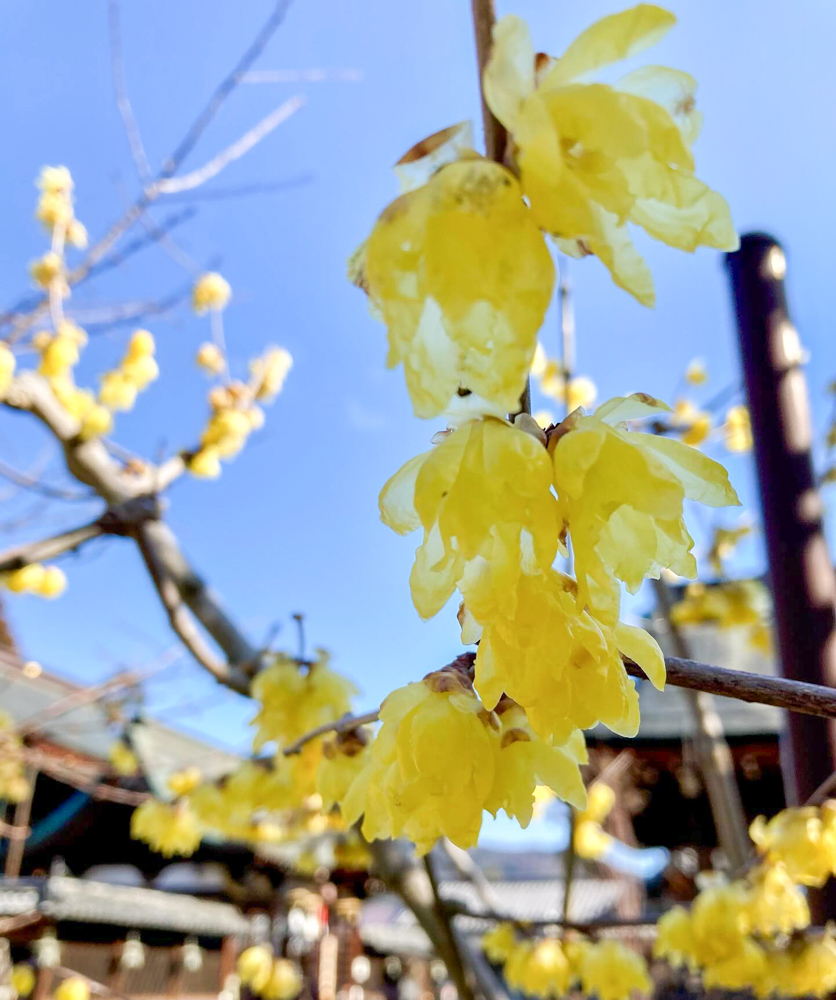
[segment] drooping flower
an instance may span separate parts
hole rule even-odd
[[[618,941],[603,940],[598,942],[588,943],[582,951],[579,966],[580,980],[585,994],[596,995],[601,1000],[627,1000],[636,993],[647,993],[653,988],[645,960],[639,954]]]
[[[526,829],[532,818],[537,785],[546,785],[560,798],[577,808],[585,807],[587,797],[579,767],[587,758],[583,735],[579,730],[575,730],[564,745],[551,745],[537,735],[532,729],[523,709],[506,699],[496,707],[500,724],[499,751],[496,757],[493,786],[485,804],[485,809],[495,816],[502,808],[510,818],[516,818],[522,827]]]
[[[555,488],[573,541],[580,606],[587,605],[608,621],[618,617],[620,580],[634,594],[646,577],[658,577],[664,567],[684,577],[696,577],[696,563],[691,552],[693,541],[685,525],[682,506],[686,498],[715,507],[740,503],[723,467],[691,447],[661,436],[627,430],[622,422],[667,409],[663,404],[639,393],[629,397],[611,399],[589,417],[579,412],[570,415],[548,443],[553,454]]]
[[[269,948],[264,945],[255,945],[245,949],[238,957],[237,964],[238,975],[242,985],[251,987],[255,993],[261,993],[270,978],[273,965],[273,956]]]
[[[449,668],[429,674],[424,680],[396,690],[385,699],[379,712],[382,726],[368,752],[367,762],[340,804],[345,823],[350,826],[363,815],[362,833],[367,840],[408,836],[420,854],[426,854],[441,835],[465,849],[475,845],[481,825],[483,809],[494,785],[499,725],[494,715],[486,711],[463,670]]]
[[[362,283],[387,326],[389,335],[388,367],[402,363],[415,415],[430,418],[446,410],[461,388],[476,394],[484,404],[482,411],[499,415],[516,409],[535,349],[536,337],[550,299],[555,271],[545,241],[523,200],[518,181],[505,167],[472,154],[442,166],[424,185],[403,194],[385,209],[366,243]],[[423,147],[446,143],[447,132],[424,141]]]
[[[471,421],[447,436],[431,451],[413,458],[386,483],[380,495],[381,516],[386,524],[401,534],[423,527],[425,537],[417,552],[410,580],[413,602],[422,617],[429,618],[442,608],[458,585],[467,600],[471,590],[487,595],[509,614],[513,612],[517,581],[525,574],[550,566],[556,554],[560,529],[558,505],[550,491],[550,465],[546,451],[536,438],[496,418]]]
[[[763,816],[758,817],[750,827],[749,833],[759,851],[768,863],[782,863],[792,881],[809,886],[821,886],[836,870],[836,801],[827,801],[821,807],[811,806],[785,809],[767,821]]]
[[[689,252],[701,244],[731,251],[739,242],[724,199],[695,177],[690,145],[698,134],[700,120],[694,108],[695,81],[687,74],[659,66],[641,68],[612,86],[588,81],[594,71],[636,54],[659,40],[676,21],[672,14],[651,4],[642,4],[598,21],[580,35],[558,60],[537,60],[525,21],[510,14],[494,27],[494,47],[484,75],[484,92],[491,109],[512,135],[523,189],[539,226],[556,237],[562,249],[575,256],[595,253],[609,269],[615,282],[648,306],[654,303],[654,288],[649,269],[629,238],[628,221],[643,227],[652,237]]]
[[[282,746],[288,744],[314,728],[337,719],[349,710],[351,697],[358,693],[356,687],[346,678],[334,671],[330,666],[328,653],[318,648],[316,660],[305,670],[292,658],[284,654],[277,654],[272,665],[259,672],[252,684],[252,695],[261,705],[253,721],[258,730],[254,743],[256,750],[271,740]]]
[[[327,811],[344,798],[350,786],[366,763],[366,753],[369,741],[367,733],[362,728],[339,734],[332,739],[324,742],[322,749],[323,753],[316,775],[316,791],[321,796],[323,811]]]
[[[503,963],[508,960],[517,944],[517,936],[512,924],[504,922],[499,922],[489,931],[484,934],[481,940],[482,947],[489,960],[495,964]]]
[[[171,805],[154,798],[150,798],[135,809],[131,817],[131,837],[146,842],[151,848],[167,857],[175,855],[189,856],[197,849],[202,838],[202,830],[196,816],[187,803],[181,802]]]
[[[638,697],[633,680],[625,672],[621,653],[636,660],[657,688],[664,687],[665,670],[662,652],[650,635],[641,629],[616,622],[612,626],[598,619],[578,601],[576,582],[552,569],[537,576],[521,576],[516,592],[515,613],[507,616],[497,612],[490,602],[480,603],[474,590],[467,601],[467,610],[482,627],[476,662],[476,686],[487,707],[495,706],[504,692],[524,708],[531,725],[542,738],[560,744],[566,741],[575,728],[588,729],[600,721],[623,736],[635,736],[639,723]],[[465,639],[473,642],[478,634]]]

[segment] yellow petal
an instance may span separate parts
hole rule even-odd
[[[640,4],[625,11],[602,18],[577,37],[541,83],[544,88],[560,87],[599,68],[635,55],[659,41],[675,23],[676,19],[673,14],[655,5]]]
[[[471,121],[464,121],[433,134],[422,140],[414,146],[395,164],[394,171],[399,180],[402,194],[424,186],[440,168],[456,161],[464,154],[473,151],[473,129]]]
[[[619,622],[615,628],[615,639],[620,652],[636,662],[643,670],[653,685],[659,690],[664,690],[666,673],[664,656],[657,642],[645,629]]]
[[[484,96],[489,107],[502,124],[512,132],[516,131],[522,103],[535,90],[535,54],[528,27],[523,19],[514,15],[507,15],[497,22],[493,29],[493,46],[483,77]]]
[[[690,74],[662,66],[646,66],[638,69],[621,78],[616,85],[619,90],[649,99],[661,105],[670,115],[678,126],[687,145],[692,145],[698,136],[702,125],[702,115],[695,107],[696,80]]]
[[[680,482],[685,490],[686,497],[712,507],[740,505],[737,494],[730,482],[725,468],[696,449],[677,441],[657,435],[647,435],[647,439],[642,442],[645,447],[651,449],[667,468]]]
[[[634,393],[626,397],[614,397],[601,405],[595,410],[594,416],[610,425],[614,425],[621,422],[635,420],[662,412],[670,412],[670,407],[662,401],[644,393]]]
[[[387,481],[382,490],[379,499],[381,520],[399,534],[407,534],[421,527],[421,521],[415,508],[415,487],[418,474],[429,453],[423,453],[411,459]]]

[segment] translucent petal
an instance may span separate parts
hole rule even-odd
[[[472,154],[474,143],[472,121],[463,121],[431,135],[417,143],[395,164],[394,171],[400,182],[402,193],[412,191],[426,184],[437,170],[460,159],[463,155]]]
[[[516,15],[507,15],[498,21],[493,28],[493,46],[483,77],[485,100],[494,114],[504,126],[512,132],[516,131],[522,102],[535,91],[535,54],[527,23]]]
[[[407,534],[421,526],[421,521],[415,508],[415,484],[418,473],[428,454],[423,453],[409,460],[402,468],[389,479],[382,489],[379,500],[382,521],[399,534]]]
[[[560,87],[601,67],[637,54],[660,40],[676,21],[674,15],[654,5],[640,4],[627,10],[602,18],[577,37],[541,83],[544,88]]]
[[[642,668],[650,681],[659,690],[664,690],[666,673],[664,656],[656,640],[645,630],[635,626],[619,623],[615,628],[615,638],[620,652],[632,659]]]
[[[673,473],[683,486],[687,498],[712,507],[739,506],[740,502],[735,490],[729,481],[728,474],[724,467],[698,450],[675,440],[657,435],[649,435],[642,441],[643,446],[653,451],[663,464]]]
[[[615,397],[600,405],[595,411],[594,416],[610,425],[614,425],[622,422],[635,420],[662,412],[670,412],[670,407],[662,401],[643,393],[634,393],[626,397]]]
[[[647,98],[661,105],[670,115],[676,123],[687,145],[692,145],[698,137],[702,124],[702,116],[695,106],[695,97],[697,82],[690,74],[662,66],[646,66],[638,69],[621,78],[616,85],[619,90]]]

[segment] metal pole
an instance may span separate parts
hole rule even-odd
[[[784,677],[836,687],[836,579],[823,534],[821,501],[817,491],[811,460],[812,427],[799,338],[789,318],[784,287],[786,260],[781,246],[769,235],[755,233],[744,236],[739,250],[727,255],[736,311],[741,355],[750,408],[765,537],[774,605],[779,659]],[[836,768],[836,730],[832,721],[790,713],[781,754],[788,801],[804,802]]]

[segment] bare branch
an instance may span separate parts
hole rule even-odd
[[[490,109],[485,98],[482,83],[483,74],[490,56],[492,44],[492,33],[495,20],[494,0],[472,0],[472,12],[476,44],[486,154],[488,158],[500,163],[504,160],[507,143],[507,132]]]
[[[198,187],[219,174],[226,166],[242,157],[277,127],[289,118],[305,104],[305,98],[297,94],[283,103],[235,142],[223,150],[201,167],[185,175],[169,178],[165,177],[154,183],[150,189],[154,195],[184,192]]]
[[[590,921],[581,922],[562,919],[541,919],[525,920],[494,910],[472,910],[455,901],[445,901],[445,907],[449,914],[494,922],[509,923],[522,930],[529,930],[533,928],[556,927],[578,931],[582,933],[593,933],[604,928],[621,928],[655,926],[658,919],[654,917],[640,918],[602,918]]]
[[[201,201],[210,201],[236,198],[254,195],[261,195],[290,190],[308,184],[314,179],[315,175],[312,171],[307,171],[297,175],[281,180],[255,182],[248,184],[214,188],[207,190],[199,190],[185,191],[166,195],[167,201],[186,201],[190,203]]]
[[[350,714],[346,714],[333,722],[324,724],[308,732],[282,750],[285,756],[298,754],[305,745],[320,736],[330,733],[342,734],[358,728],[358,727],[378,721],[379,711],[375,710],[361,715],[355,716]]]
[[[238,82],[242,84],[271,84],[305,82],[311,82],[315,83],[328,81],[351,82],[358,82],[364,78],[363,70],[352,68],[308,68],[300,70],[271,70],[251,71],[241,74]]]
[[[152,521],[139,526],[135,533],[138,547],[174,630],[198,662],[221,683],[244,695],[249,695],[250,675],[258,666],[259,655],[224,612],[217,598],[194,572],[179,549],[175,536],[162,521]],[[227,657],[227,663],[213,652],[196,627],[195,617],[216,641]]]
[[[233,69],[218,86],[207,104],[188,131],[184,138],[163,166],[160,176],[164,178],[173,176],[179,167],[197,143],[201,136],[240,81],[241,77],[247,72],[262,52],[275,32],[283,21],[293,0],[278,0],[273,10],[251,44]]]
[[[90,491],[81,491],[52,486],[39,480],[35,477],[19,471],[4,462],[0,461],[0,476],[20,487],[39,494],[50,499],[63,500],[77,502],[88,502],[96,496]]]
[[[122,119],[132,156],[141,182],[145,185],[151,180],[152,172],[144,147],[138,125],[128,96],[121,37],[119,0],[109,0],[108,13],[111,54],[111,64],[113,84],[117,108]]]
[[[765,704],[795,712],[827,718],[836,718],[836,688],[713,666],[682,658],[666,657],[667,683],[675,686],[698,690],[751,703]],[[636,663],[626,658],[624,664],[628,674],[641,679],[646,679],[646,675]]]

